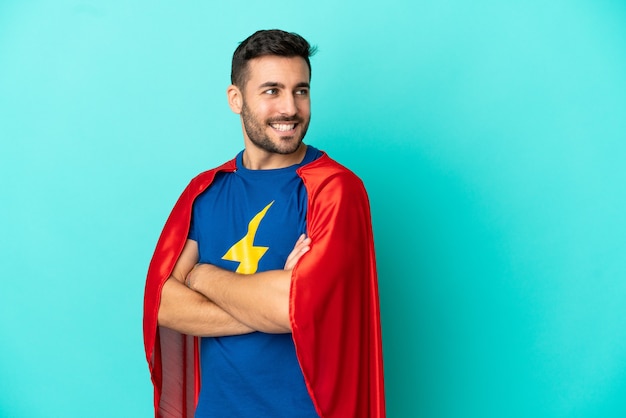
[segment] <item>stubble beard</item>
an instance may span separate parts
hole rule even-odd
[[[251,142],[256,146],[268,152],[284,155],[291,154],[298,150],[308,129],[309,120],[305,121],[301,118],[297,117],[293,118],[281,117],[272,118],[263,123],[252,113],[244,101],[241,112],[241,115],[245,131]],[[272,140],[265,132],[270,123],[278,123],[281,122],[296,122],[301,128],[301,134],[296,136],[279,136],[277,142]]]

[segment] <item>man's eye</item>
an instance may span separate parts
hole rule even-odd
[[[304,89],[296,91],[296,94],[299,95],[308,95],[308,91],[307,89]]]
[[[265,94],[274,95],[278,93],[277,89],[269,89],[265,91]]]

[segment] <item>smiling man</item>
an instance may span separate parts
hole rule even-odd
[[[245,148],[232,160],[193,179],[178,200],[164,228],[149,268],[144,303],[144,345],[155,390],[155,412],[157,417],[381,417],[385,416],[380,324],[376,270],[369,205],[361,180],[318,149],[303,143],[311,116],[310,90],[312,49],[307,41],[296,34],[277,30],[258,31],[240,44],[233,55],[231,81],[226,93],[231,110],[240,116]]]

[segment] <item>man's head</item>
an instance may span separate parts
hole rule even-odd
[[[310,76],[311,72],[310,57],[315,54],[316,48],[311,46],[304,38],[297,34],[275,29],[273,30],[259,30],[239,44],[233,55],[231,71],[231,83],[242,89],[248,80],[249,72],[248,65],[249,61],[262,56],[301,57],[306,63],[308,67]]]
[[[277,30],[258,31],[239,45],[233,56],[232,84],[227,91],[229,105],[233,111],[241,116],[246,152],[244,156],[244,165],[248,157],[254,166],[253,160],[273,161],[279,164],[293,164],[304,155],[305,147],[301,146],[310,121],[310,65],[309,58],[313,51],[308,42],[298,35]]]

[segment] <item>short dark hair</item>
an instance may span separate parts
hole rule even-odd
[[[309,74],[311,74],[311,67],[309,58],[316,53],[316,47],[312,47],[304,38],[297,34],[276,29],[271,30],[259,30],[240,43],[233,55],[231,71],[231,83],[243,89],[248,77],[248,61],[258,57],[272,55],[287,57],[302,57],[306,62],[309,69]]]

